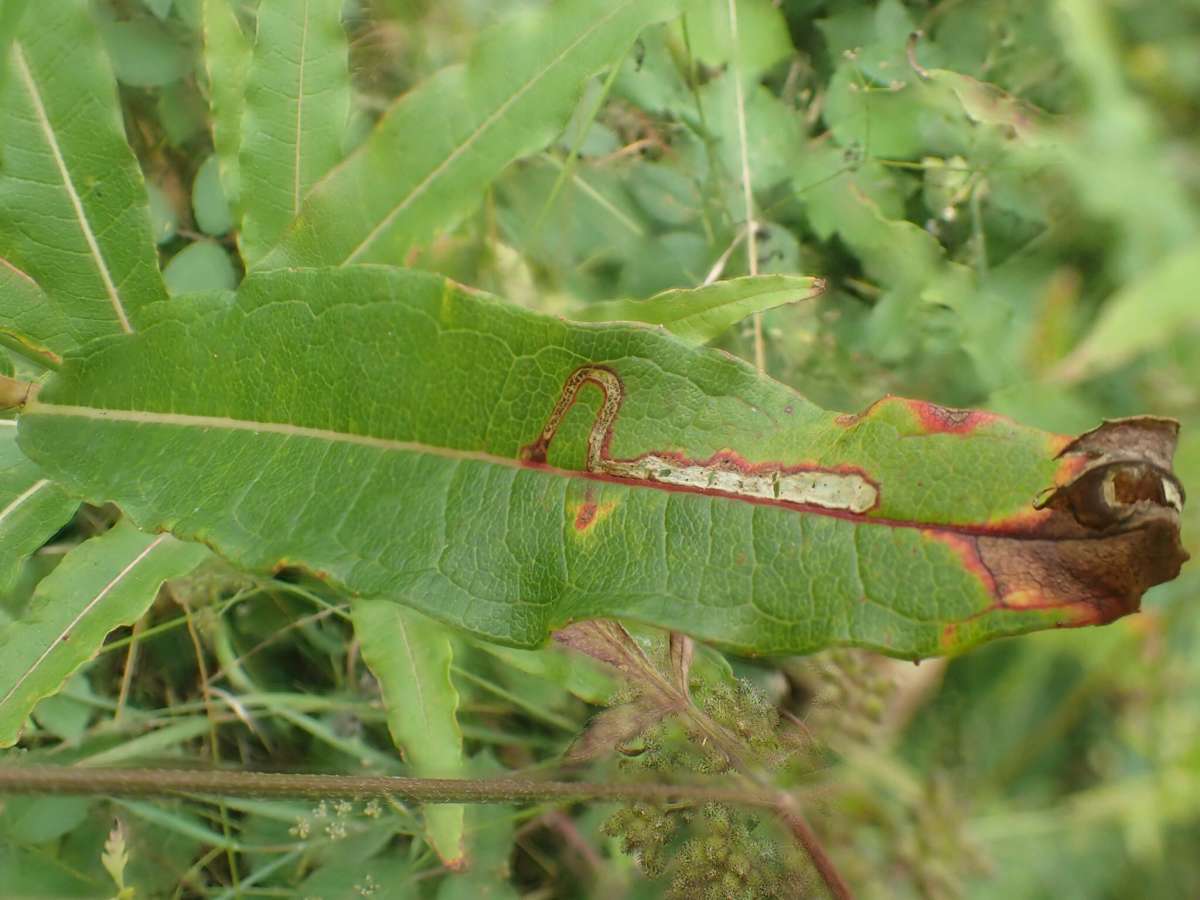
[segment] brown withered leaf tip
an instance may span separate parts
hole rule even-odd
[[[979,557],[996,581],[996,593],[1010,607],[1070,607],[1077,613],[1077,624],[1101,624],[1136,611],[1147,588],[1174,579],[1188,557],[1180,540],[1180,515],[1186,495],[1171,468],[1180,425],[1174,421],[1150,416],[1107,421],[1069,443],[1060,454],[1066,476],[1038,505],[1051,513],[1035,526],[1019,534],[978,537]]]

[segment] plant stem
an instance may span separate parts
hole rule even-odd
[[[745,220],[747,232],[746,241],[748,274],[755,277],[758,273],[757,226],[755,219],[749,160],[744,89],[741,68],[737,10],[735,0],[728,0],[727,8],[732,54],[735,96],[735,109],[739,144]],[[765,372],[765,348],[761,312],[754,312],[753,317],[755,366],[761,374]]]
[[[809,825],[795,808],[794,800],[785,793],[755,790],[745,785],[736,787],[651,784],[607,784],[516,779],[426,779],[392,776],[356,776],[200,770],[94,768],[38,765],[26,766],[0,765],[0,794],[24,794],[168,796],[180,794],[208,794],[220,796],[297,797],[320,799],[384,796],[425,803],[471,803],[581,801],[713,802],[774,809],[809,855],[835,900],[851,900],[851,893]]]
[[[786,796],[777,802],[778,814],[797,840],[807,852],[830,893],[837,900],[853,900],[853,894],[849,886],[842,877],[812,828]]]
[[[262,797],[349,798],[391,796],[422,803],[477,803],[579,801],[718,802],[745,806],[776,807],[779,803],[778,794],[749,790],[745,787],[649,784],[604,784],[584,782],[539,781],[530,779],[427,779],[392,776],[360,776],[197,770],[94,768],[34,765],[0,765],[0,794],[38,794],[163,796],[184,793]]]

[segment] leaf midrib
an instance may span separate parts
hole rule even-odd
[[[1044,536],[1018,531],[1010,531],[984,525],[934,523],[855,514],[848,511],[730,494],[713,490],[693,489],[671,484],[630,479],[584,470],[567,469],[481,451],[461,449],[294,424],[240,419],[233,417],[104,408],[42,402],[34,395],[26,404],[23,417],[40,415],[145,425],[262,433],[362,446],[381,450],[412,453],[458,461],[472,461],[519,470],[539,471],[558,477],[614,484],[669,493],[686,493],[844,520],[854,524],[916,529],[933,532],[1021,540],[1048,540]],[[1081,536],[1071,540],[1086,540],[1090,537]],[[1112,535],[1094,535],[1100,538]]]
[[[305,75],[307,45],[310,20],[310,0],[304,0],[303,22],[298,67],[298,79],[295,124],[295,142],[293,164],[292,215],[298,214],[302,200],[301,187],[301,166],[302,152]]]

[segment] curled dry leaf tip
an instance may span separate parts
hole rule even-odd
[[[35,387],[33,383],[23,381],[5,376],[0,376],[0,409],[6,410],[22,408],[28,400]]]
[[[1175,420],[1146,416],[1108,421],[1068,442],[1059,454],[1061,464],[1055,483],[1035,506],[1048,513],[1042,521],[1028,531],[1020,546],[988,538],[980,539],[980,555],[1011,601],[1023,598],[1074,597],[1083,624],[1106,622],[1137,610],[1143,593],[1151,586],[1172,580],[1189,557],[1180,540],[1180,516],[1185,498],[1184,488],[1171,469],[1179,428]]]

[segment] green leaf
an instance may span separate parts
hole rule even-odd
[[[360,262],[399,262],[411,247],[458,223],[479,204],[486,188],[512,160],[544,148],[565,126],[587,78],[620,60],[642,28],[678,13],[682,0],[566,0],[538,14],[522,15],[483,34],[468,64],[447,68],[396,101],[364,145],[314,187],[295,222],[288,230],[279,248],[262,263],[262,269]]]
[[[889,217],[903,215],[892,184],[876,165],[852,172],[839,163],[836,149],[814,150],[795,177],[795,188],[808,207],[810,219],[818,232],[835,231],[855,254],[868,277],[882,288],[882,294],[872,313],[867,334],[874,356],[894,362],[911,353],[920,331],[915,320],[921,307],[958,308],[974,289],[974,273],[961,264],[947,260],[944,248],[932,234],[909,220]]]
[[[836,148],[811,143],[800,157],[794,176],[794,189],[799,200],[804,203],[808,222],[819,238],[827,241],[830,236],[859,227],[859,220],[863,215],[863,197],[876,208],[882,218],[889,220],[903,219],[905,198],[895,175],[877,163],[858,165],[847,164],[844,154]],[[870,249],[871,245],[865,245],[863,249]]]
[[[1044,144],[1054,139],[1049,118],[1044,111],[1025,101],[1009,94],[994,85],[945,69],[920,70],[920,74],[931,86],[946,90],[961,105],[962,109],[973,122],[997,128],[1033,146]]]
[[[14,744],[28,715],[38,701],[58,691],[68,678],[98,651],[109,631],[138,619],[154,600],[161,582],[187,573],[202,561],[208,552],[199,545],[180,543],[166,534],[147,535],[122,522],[100,537],[89,540],[67,554],[57,568],[38,585],[24,618],[0,629],[0,748]]]
[[[217,243],[205,239],[190,244],[172,258],[163,271],[163,276],[169,291],[173,295],[213,290],[230,290],[237,285],[237,273],[227,251]]]
[[[14,896],[27,897],[41,896],[74,897],[87,896],[89,892],[95,895],[96,882],[82,873],[84,867],[67,869],[59,865],[47,865],[45,849],[40,847],[32,847],[5,840],[0,847],[0,879],[8,892]]]
[[[845,3],[835,14],[819,22],[831,55],[840,58],[828,83],[822,114],[837,145],[858,154],[889,159],[912,158],[926,151],[933,140],[942,145],[951,134],[958,140],[950,145],[955,151],[963,149],[958,143],[966,132],[961,114],[946,103],[930,103],[932,91],[920,89],[918,76],[908,62],[906,44],[916,25],[910,12],[900,0],[882,0],[873,11]]]
[[[696,183],[677,168],[660,165],[646,165],[632,173],[635,177],[628,179],[628,189],[648,215],[668,226],[685,226],[699,218],[702,211],[702,199]]]
[[[516,308],[429,274],[374,266],[270,273],[247,278],[231,306],[180,297],[162,306],[154,327],[129,338],[95,343],[71,358],[26,405],[19,424],[20,446],[48,475],[93,502],[115,500],[143,527],[203,540],[238,564],[260,571],[296,564],[361,597],[390,597],[487,639],[531,648],[571,620],[622,616],[763,654],[805,652],[831,644],[861,645],[908,657],[947,652],[992,637],[1043,627],[1103,622],[1135,609],[1143,589],[1178,572],[1178,486],[1169,471],[1176,426],[1161,420],[1125,420],[1075,440],[1030,429],[997,416],[888,397],[857,417],[826,412],[732,357],[696,347],[648,326],[573,324]],[[1088,495],[1109,468],[1144,465],[1146,502],[1126,512]]]
[[[165,87],[158,92],[156,111],[165,133],[171,144],[186,151],[192,150],[187,144],[208,129],[208,104],[192,80],[181,80]]]
[[[100,30],[111,57],[118,80],[127,85],[146,88],[163,87],[179,80],[190,68],[189,53],[162,23],[150,18],[140,18],[128,21],[109,21],[101,23]]]
[[[215,236],[223,235],[231,229],[233,224],[231,211],[220,181],[218,159],[217,155],[210,155],[201,165],[194,180],[192,194],[192,203],[197,225],[207,234]]]
[[[173,0],[143,0],[144,5],[160,20],[166,20],[170,14],[171,8],[173,4]]]
[[[204,0],[173,0],[173,11],[177,18],[193,31],[200,31],[202,27],[203,14],[202,5]]]
[[[764,190],[793,175],[797,147],[801,146],[803,137],[802,120],[795,110],[761,85],[752,83],[746,86],[742,100],[747,136],[747,155],[751,184],[756,191]],[[700,91],[700,96],[712,126],[722,137],[716,144],[716,150],[728,177],[735,183],[741,184],[741,156],[738,118],[740,114],[736,81],[731,75],[708,82]]]
[[[737,59],[742,79],[753,83],[768,69],[790,56],[794,52],[783,13],[771,0],[739,0],[736,5],[738,43],[736,55],[733,43],[728,0],[709,0],[694,9],[687,17],[687,37],[693,58],[715,69],[725,67]],[[681,25],[677,30],[682,39],[683,30]]]
[[[546,271],[579,298],[608,299],[615,294],[597,261],[616,266],[646,242],[647,231],[639,221],[642,217],[630,197],[630,185],[615,172],[604,170],[589,172],[586,180],[576,171],[561,188],[556,201],[550,201],[563,166],[546,154],[519,166],[513,166],[493,185],[497,201],[497,220],[508,242],[520,251],[524,259]],[[540,292],[539,299],[551,311],[546,294]],[[653,292],[637,291],[637,296]],[[701,270],[697,280],[705,276]]]
[[[247,81],[239,163],[243,220],[240,244],[248,268],[256,267],[300,210],[302,201],[314,183],[341,160],[341,140],[349,118],[350,92],[346,39],[340,18],[343,0],[263,0],[258,9],[258,33]]]
[[[462,734],[456,718],[460,698],[449,677],[453,656],[451,637],[446,627],[386,599],[358,599],[350,607],[363,658],[379,682],[387,712],[389,730],[397,747],[402,751],[414,775],[421,777],[464,777]],[[437,804],[425,806],[426,835],[444,864],[455,868],[463,859],[463,805]]]
[[[134,329],[144,306],[166,297],[157,263],[141,173],[125,138],[112,73],[83,0],[38,4],[23,19],[7,60],[10,72],[0,93],[0,134],[4,134],[4,156],[0,174],[0,254],[29,275],[48,294],[49,316],[66,323],[67,334],[27,333],[25,338],[59,351],[94,337]],[[13,327],[14,316],[7,305],[0,307],[0,329]]]
[[[204,61],[210,86],[209,101],[211,112],[214,150],[218,158],[221,177],[227,198],[237,208],[240,195],[240,176],[238,160],[242,137],[242,119],[245,101],[245,87],[252,58],[252,48],[240,25],[231,0],[203,0]]]
[[[617,684],[610,670],[586,657],[569,653],[560,647],[554,645],[536,650],[523,650],[499,645],[480,642],[478,647],[515,669],[557,686],[587,703],[602,706],[610,702],[617,688]]]
[[[1058,367],[1057,375],[1068,380],[1076,380],[1114,369],[1138,355],[1159,347],[1183,333],[1195,333],[1200,326],[1200,304],[1196,303],[1195,290],[1200,281],[1200,245],[1193,245],[1171,255],[1150,272],[1126,286],[1106,303],[1099,319],[1084,340]]]
[[[78,826],[87,817],[90,803],[85,797],[7,797],[2,827],[4,836],[9,840],[28,845],[43,844],[61,837]]]
[[[713,339],[737,322],[755,313],[785,304],[816,297],[825,289],[824,280],[812,277],[769,275],[733,279],[694,289],[669,290],[644,300],[619,300],[590,304],[572,312],[572,317],[580,321],[600,322],[625,321],[661,325],[677,336],[695,343],[704,343]]]
[[[41,700],[33,709],[32,716],[40,730],[66,742],[79,743],[89,723],[103,699],[96,697],[88,681],[86,670],[80,670],[66,683],[59,693]]]
[[[56,485],[43,477],[37,468],[17,448],[15,423],[10,420],[0,420],[0,594],[7,594],[11,589],[24,560],[43,545],[70,520],[79,504]]]

